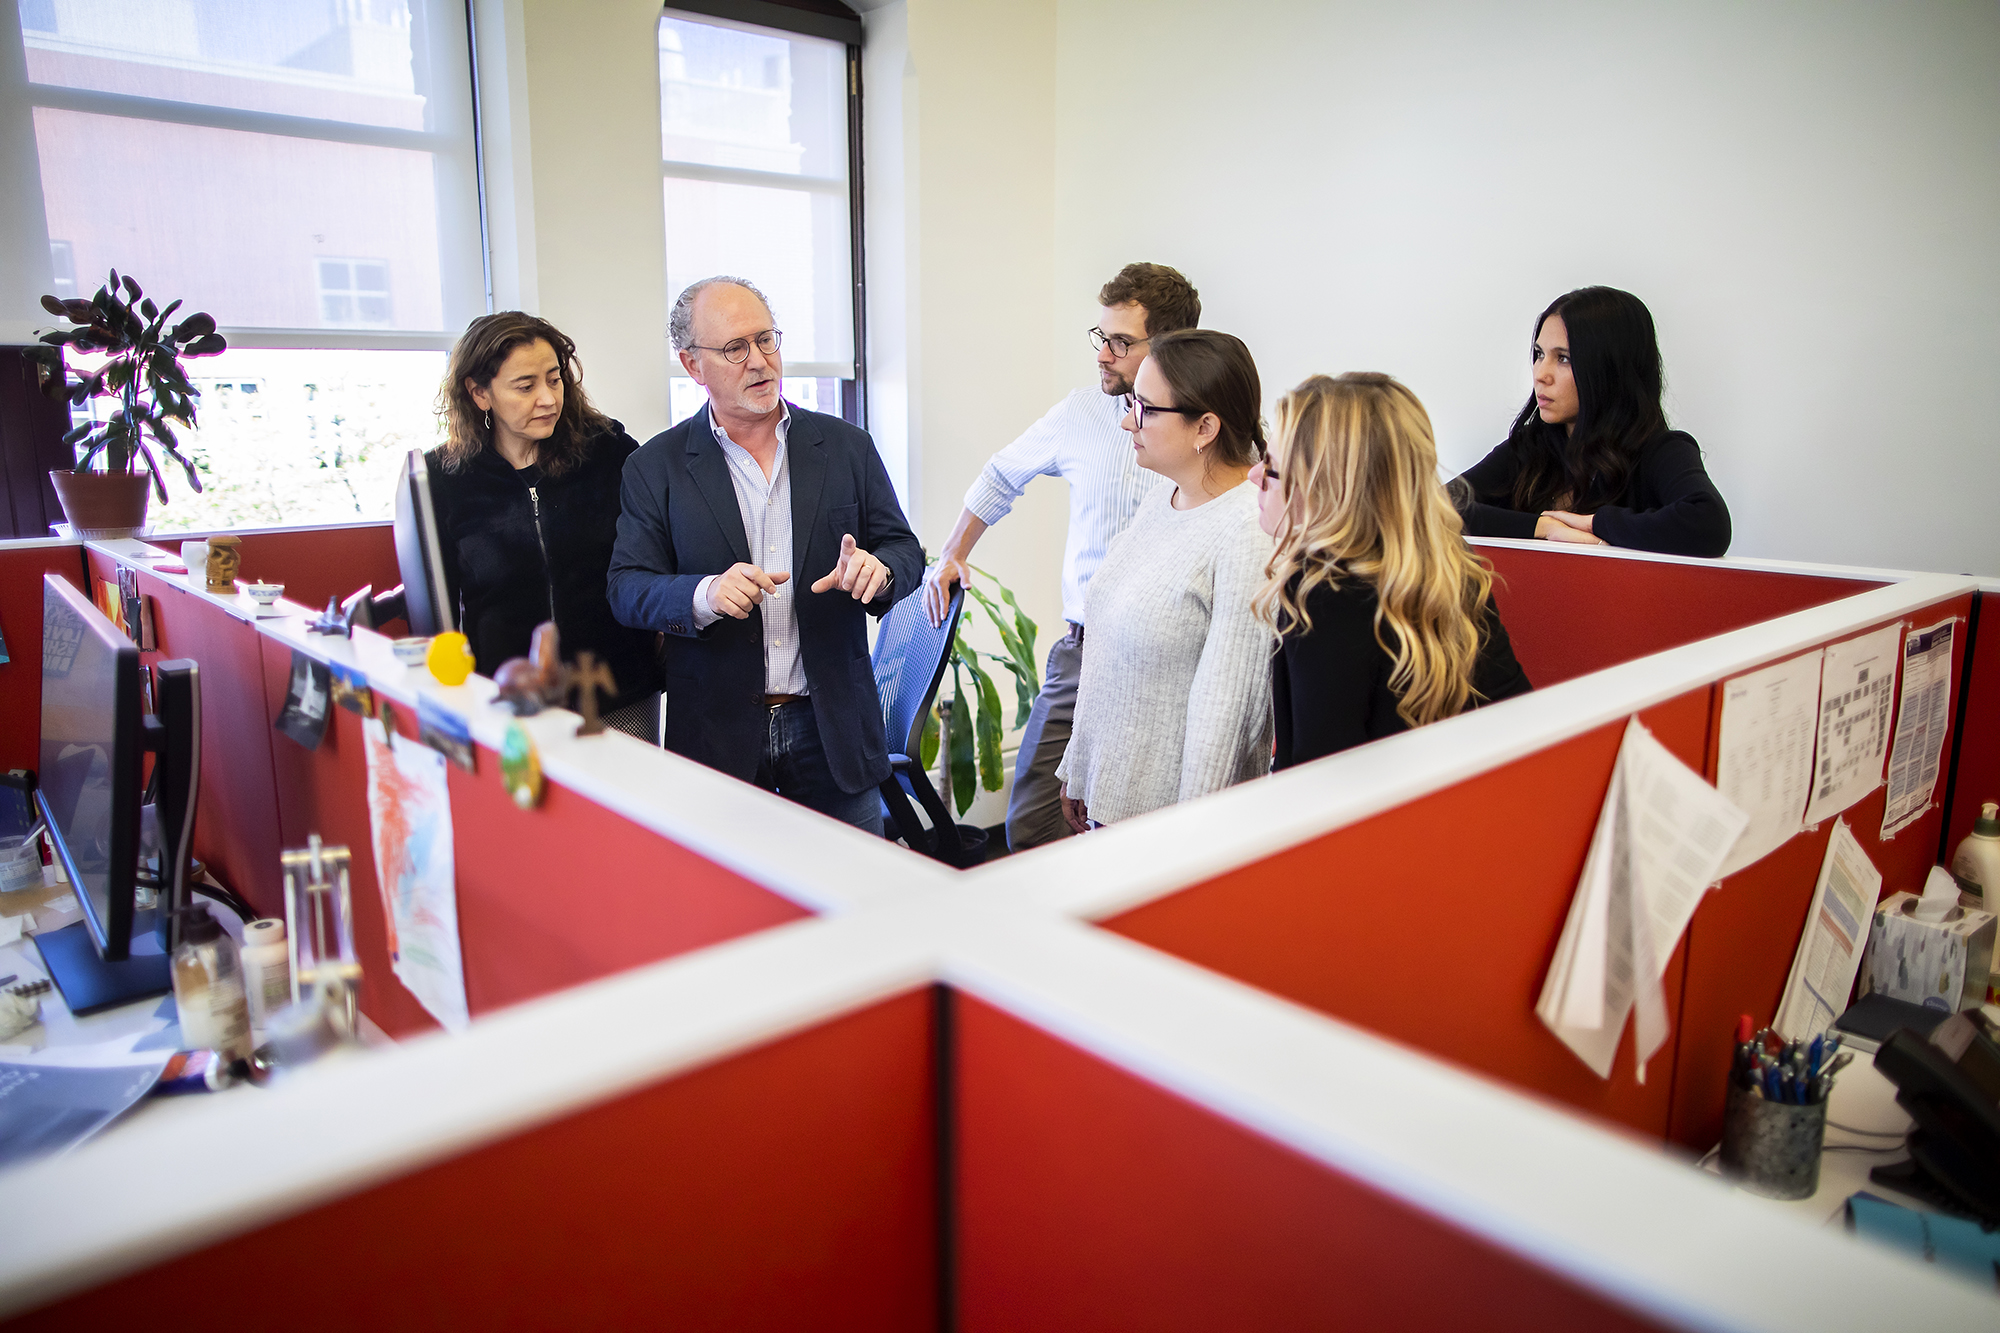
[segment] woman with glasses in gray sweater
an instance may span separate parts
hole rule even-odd
[[[1113,544],[1089,588],[1085,623],[1089,626],[1069,746],[1058,769],[1065,818],[1079,832],[1197,797],[1269,772],[1272,755],[1270,668],[1274,632],[1252,607],[1273,547],[1259,526],[1256,491],[1244,482],[1264,447],[1258,370],[1242,341],[1214,330],[1190,329],[1159,336],[1135,376],[1132,408],[1124,420],[1139,464],[1174,483],[1154,489]]]

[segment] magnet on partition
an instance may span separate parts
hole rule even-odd
[[[500,754],[503,784],[509,795],[521,809],[532,809],[539,805],[543,794],[543,777],[537,748],[532,738],[519,721],[508,723],[503,739]]]

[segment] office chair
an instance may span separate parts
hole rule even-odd
[[[978,862],[984,851],[984,837],[957,825],[920,762],[922,723],[931,709],[947,666],[966,595],[962,585],[955,587],[944,624],[933,628],[924,611],[921,590],[900,599],[880,624],[872,658],[893,774],[880,784],[880,793],[895,834],[915,850],[961,869]],[[931,822],[926,830],[910,800],[913,795]]]

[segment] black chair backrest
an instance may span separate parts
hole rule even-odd
[[[950,655],[965,596],[963,586],[955,586],[944,624],[933,628],[925,612],[923,591],[919,590],[900,599],[880,624],[872,658],[873,672],[877,684],[889,752],[916,756],[921,725],[936,695]]]

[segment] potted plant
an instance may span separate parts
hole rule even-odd
[[[948,755],[950,797],[958,815],[966,813],[976,796],[975,785],[994,792],[1003,786],[1003,721],[1001,697],[993,676],[979,661],[982,656],[1013,675],[1016,692],[1015,731],[1024,726],[1042,685],[1035,661],[1036,624],[1020,607],[1012,591],[984,571],[973,567],[970,573],[990,582],[1006,606],[1005,610],[969,577],[964,584],[967,595],[983,609],[1002,642],[1004,654],[981,652],[966,642],[962,625],[951,652],[953,697],[939,700],[925,720],[920,740],[920,764],[931,770],[942,747]],[[972,676],[972,690],[968,692],[964,675]]]
[[[75,470],[54,470],[50,476],[70,525],[80,537],[134,536],[144,527],[148,484],[142,460],[162,504],[167,500],[157,448],[184,469],[191,488],[200,493],[203,485],[194,463],[182,453],[169,423],[194,427],[196,391],[181,366],[181,358],[217,354],[227,347],[210,314],[196,313],[169,327],[168,320],[183,303],[177,300],[160,310],[133,279],[114,271],[90,300],[42,297],[42,307],[79,327],[42,333],[41,343],[82,353],[108,353],[108,359],[94,371],[78,371],[65,388],[71,406],[80,406],[95,398],[111,398],[118,404],[105,421],[89,420],[66,433],[63,442],[80,450]],[[102,455],[102,469],[90,467]]]

